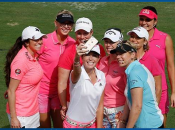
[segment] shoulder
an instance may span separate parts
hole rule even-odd
[[[75,39],[74,39],[70,36],[68,36],[68,40],[75,43],[76,42]]]

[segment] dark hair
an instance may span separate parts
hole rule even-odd
[[[156,11],[155,7],[151,6],[147,6],[142,9],[148,9],[154,12],[154,13],[158,15],[157,10]]]
[[[6,56],[6,60],[4,70],[5,74],[5,78],[6,86],[8,87],[10,82],[10,78],[11,68],[11,64],[13,60],[19,51],[22,47],[24,45],[26,47],[25,43],[30,41],[29,40],[29,39],[24,41],[23,42],[21,37],[18,37],[14,45],[13,46],[8,52]]]

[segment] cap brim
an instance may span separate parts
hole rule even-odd
[[[47,38],[46,34],[39,33],[35,35],[34,40],[40,39],[41,37],[46,38]]]
[[[120,48],[122,47],[118,47],[115,49],[110,51],[110,54],[114,54],[118,52],[121,53],[127,53],[125,51]]]
[[[82,26],[78,26],[80,27],[75,27],[75,32],[79,30],[83,30],[89,33],[91,30],[92,29]]]
[[[131,35],[131,33],[135,33],[139,38],[145,38],[145,37],[141,35],[141,34],[136,31],[132,30],[133,31],[129,31],[127,34],[127,35]]]
[[[62,23],[66,22],[67,21],[73,23],[75,22],[71,19],[69,18],[65,18],[63,19],[57,20],[57,22]]]
[[[149,19],[153,19],[155,18],[151,16],[146,14],[139,14],[139,16],[145,16],[149,18]]]

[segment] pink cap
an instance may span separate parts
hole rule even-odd
[[[140,17],[141,15],[144,16],[149,17],[147,18],[154,19],[154,18],[157,19],[158,18],[157,14],[156,14],[152,11],[148,9],[142,9],[139,14]]]

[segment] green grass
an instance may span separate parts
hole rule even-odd
[[[5,111],[6,107],[6,101],[8,101],[3,98],[3,94],[6,89],[4,78],[3,69],[5,60],[5,56],[8,50],[14,43],[17,37],[21,35],[22,30],[27,26],[31,25],[36,26],[41,29],[42,33],[51,33],[54,29],[54,22],[56,15],[59,11],[63,9],[67,9],[73,12],[76,21],[79,17],[87,17],[91,19],[93,23],[94,27],[94,36],[102,43],[101,39],[106,29],[113,27],[117,27],[121,29],[124,36],[126,40],[129,37],[125,33],[138,25],[138,13],[144,6],[151,5],[157,8],[158,14],[158,24],[157,28],[162,31],[166,32],[171,35],[175,42],[175,28],[174,24],[175,8],[175,2],[149,2],[151,3],[143,2],[83,2],[51,2],[0,2],[0,53],[0,96],[0,128],[8,128],[9,124],[7,116]],[[175,117],[175,109],[170,108],[170,112],[168,113],[167,128],[175,128],[175,123],[174,125]],[[75,38],[74,32],[71,32],[71,36]]]

